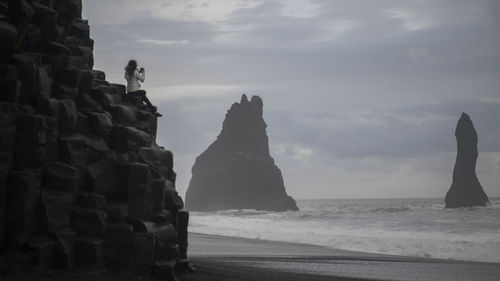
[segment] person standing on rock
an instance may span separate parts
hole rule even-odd
[[[146,96],[146,91],[140,89],[141,85],[140,82],[144,82],[145,78],[145,69],[141,67],[139,70],[137,67],[138,65],[136,60],[130,60],[125,68],[125,74],[124,76],[127,81],[127,92],[128,94],[141,97],[143,102],[145,102],[153,114],[158,117],[163,116],[157,112],[157,108],[151,104],[149,100]]]

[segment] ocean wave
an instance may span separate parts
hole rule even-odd
[[[346,250],[414,256],[479,261],[500,262],[500,223],[497,219],[500,215],[500,208],[494,207],[459,209],[444,209],[441,200],[390,200],[357,200],[335,200],[299,201],[300,212],[270,212],[251,210],[229,210],[210,213],[192,212],[189,230],[201,233],[281,241],[313,244]]]

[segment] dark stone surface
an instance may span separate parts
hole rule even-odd
[[[55,233],[63,229],[69,228],[70,222],[70,216],[72,207],[73,197],[73,193],[68,193],[46,190],[42,190],[41,200],[42,208],[41,217],[42,215],[42,228],[50,232]]]
[[[270,155],[265,121],[262,116],[263,112],[263,101],[257,96],[253,96],[250,102],[244,94],[240,103],[234,103],[226,115],[221,132],[216,141],[209,146],[197,159],[192,169],[192,177],[186,195],[186,206],[189,210],[204,211],[211,211],[227,209],[251,209],[277,211],[298,210],[294,199],[286,194],[281,172]]]
[[[477,206],[486,206],[489,202],[488,198],[481,185],[477,177],[475,169],[478,156],[477,144],[478,140],[476,131],[470,118],[466,113],[462,113],[456,128],[455,133],[457,144],[457,154],[456,161],[453,172],[453,179],[452,184],[445,197],[446,208],[453,208]]]
[[[31,234],[35,232],[37,225],[36,215],[37,211],[37,203],[39,199],[40,189],[40,172],[22,171],[11,171],[8,176],[8,183],[6,196],[7,218],[7,236],[8,248],[20,248],[27,241]]]
[[[16,46],[16,42],[18,34],[17,28],[8,22],[0,21],[0,56],[2,60],[10,55],[14,52]]]
[[[126,86],[107,82],[105,72],[94,69],[93,43],[88,22],[81,18],[82,0],[0,0],[0,130],[0,258],[15,256],[27,264],[43,268],[103,272],[109,269],[138,276],[151,275],[154,265],[180,263],[178,233],[187,232],[187,222],[177,225],[177,212],[184,207],[175,187],[175,173],[173,169],[173,153],[155,144],[158,118],[145,109],[142,101],[125,93]],[[162,275],[167,276],[167,267],[161,265]]]
[[[101,271],[103,268],[103,245],[104,243],[102,239],[89,237],[77,237],[75,240],[75,262],[78,267],[88,270]]]
[[[44,170],[43,185],[45,189],[49,189],[62,191],[72,193],[78,192],[78,171],[73,167],[67,164],[60,162],[51,162],[46,165]]]

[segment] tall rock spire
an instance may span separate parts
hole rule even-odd
[[[252,209],[278,211],[293,210],[298,209],[293,198],[287,195],[280,170],[275,164],[269,152],[268,138],[266,132],[266,124],[263,118],[263,103],[261,97],[253,96],[249,102],[247,95],[243,95],[239,103],[234,103],[229,110],[223,123],[223,128],[216,141],[209,146],[197,159],[192,169],[192,176],[186,196],[186,207],[191,210],[208,211],[227,209]]]
[[[457,156],[453,174],[453,179],[452,184],[445,198],[446,208],[452,208],[476,206],[485,206],[489,201],[476,175],[475,168],[478,155],[477,144],[478,140],[476,131],[470,118],[466,113],[462,113],[461,117],[458,122],[455,133],[457,144]]]

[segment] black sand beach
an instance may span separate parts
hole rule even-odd
[[[354,252],[330,249],[320,246],[218,236],[191,233],[189,241],[189,251],[193,264],[197,270],[191,274],[182,275],[178,280],[321,280],[440,280],[444,281],[477,280],[491,281],[500,280],[500,264],[408,257]]]
[[[228,281],[232,280],[255,281],[271,281],[276,280],[289,281],[326,280],[349,281],[361,280],[436,281],[500,281],[500,264],[409,257],[364,253],[331,249],[319,246],[220,236],[191,233],[189,240],[190,244],[189,253],[192,263],[196,270],[189,273],[179,273],[177,277],[178,281]],[[124,276],[117,273],[106,273],[100,274],[89,272],[79,271],[75,272],[38,270],[34,268],[18,267],[3,260],[0,264],[0,280],[4,281],[52,281],[56,280],[63,281],[71,280],[86,281],[108,281],[157,280],[148,276],[136,277]]]

